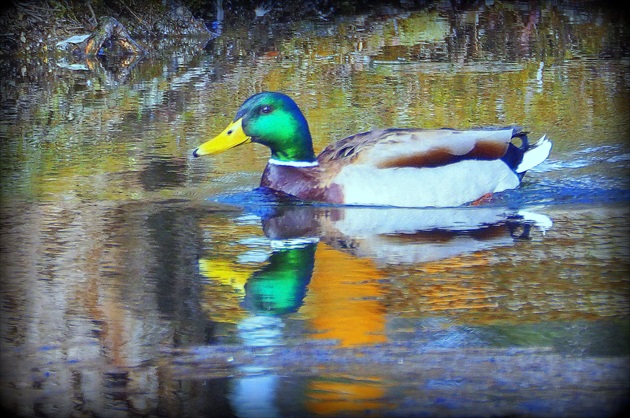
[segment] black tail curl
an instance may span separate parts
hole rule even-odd
[[[505,154],[501,159],[511,168],[515,170],[523,160],[523,157],[526,151],[530,148],[527,134],[528,132],[524,131],[519,127],[512,127],[514,131],[513,130],[512,140],[518,138],[521,142],[520,146],[515,145],[513,141],[508,145],[508,149]],[[524,174],[520,172],[519,176],[521,179]]]

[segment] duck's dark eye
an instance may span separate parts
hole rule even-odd
[[[272,112],[273,108],[269,105],[265,105],[260,108],[260,113],[263,114],[268,114]]]

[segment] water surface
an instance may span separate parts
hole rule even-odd
[[[1,386],[3,407],[24,416],[115,415],[220,416],[458,415],[607,416],[627,404],[630,368],[628,205],[629,115],[628,26],[609,10],[498,3],[456,12],[440,5],[415,12],[350,16],[271,27],[262,21],[229,28],[207,44],[141,60],[126,77],[114,77],[98,65],[89,71],[72,71],[60,61],[21,63],[3,87],[2,124],[2,337]],[[261,90],[281,90],[295,97],[309,121],[317,150],[349,134],[380,127],[460,127],[519,124],[534,138],[546,133],[555,141],[551,159],[527,173],[521,188],[497,195],[485,205],[450,209],[349,208],[288,202],[256,188],[269,151],[255,144],[207,159],[192,159],[191,150],[226,126],[243,100]]]

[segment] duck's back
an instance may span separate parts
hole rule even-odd
[[[371,165],[377,168],[424,167],[435,167],[452,163],[467,159],[490,160],[502,158],[506,153],[513,137],[521,135],[520,129],[511,127],[500,129],[484,129],[464,130],[442,129],[431,130],[419,129],[396,129],[378,130],[357,134],[327,146],[318,157],[319,162],[325,164],[334,162]]]
[[[331,175],[330,181],[343,191],[343,201],[347,204],[409,206],[457,206],[477,199],[487,193],[493,193],[517,187],[519,183],[519,176],[514,170],[522,158],[524,151],[510,144],[514,136],[524,135],[516,128],[504,129],[450,130],[392,129],[362,133],[342,140],[326,148],[317,159],[325,172]]]

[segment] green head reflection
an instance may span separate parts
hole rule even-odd
[[[316,243],[308,243],[298,247],[279,250],[272,253],[266,266],[252,275],[245,285],[245,297],[243,301],[243,306],[252,313],[267,315],[281,315],[296,312],[303,303],[307,288],[312,276],[314,266]]]

